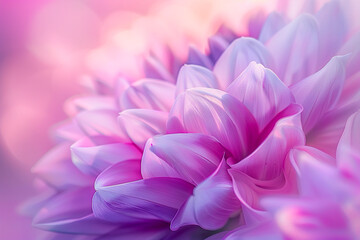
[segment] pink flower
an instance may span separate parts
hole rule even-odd
[[[258,26],[260,30],[247,36],[238,36],[228,28],[222,27],[209,41],[209,54],[204,54],[194,48],[190,48],[188,59],[183,63],[169,50],[165,50],[168,62],[164,63],[154,55],[145,59],[142,79],[128,79],[125,74],[117,78],[112,84],[100,80],[92,81],[93,95],[75,98],[67,104],[72,114],[71,121],[60,125],[55,132],[60,143],[40,160],[33,170],[52,193],[37,204],[39,210],[34,219],[35,226],[47,230],[91,238],[112,239],[232,239],[239,237],[252,237],[263,239],[270,234],[280,235],[269,218],[271,213],[261,205],[260,199],[278,194],[296,194],[298,190],[294,172],[287,155],[303,149],[313,149],[305,146],[305,141],[333,155],[333,147],[338,142],[347,117],[359,108],[355,89],[358,69],[355,63],[359,56],[359,50],[355,43],[356,39],[342,11],[344,5],[332,0],[314,15],[304,14],[290,21],[278,13],[270,14],[264,23]],[[320,140],[327,135],[327,142]],[[309,187],[318,183],[310,182]]]

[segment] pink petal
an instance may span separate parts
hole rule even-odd
[[[309,132],[324,115],[324,114],[332,109],[338,101],[343,87],[345,76],[344,62],[347,57],[333,57],[326,66],[316,73],[294,85],[290,88],[297,102],[303,106],[304,110],[302,114],[302,121],[305,132]]]
[[[118,141],[127,141],[128,138],[118,125],[117,120],[118,112],[111,110],[90,110],[88,111],[83,111],[76,115],[75,121],[84,134],[90,137],[99,135],[111,137]]]
[[[105,96],[88,96],[86,97],[78,97],[68,100],[65,106],[66,112],[70,115],[75,115],[79,112],[89,110],[99,110],[103,109],[108,110],[112,110],[116,111],[117,109],[116,102],[115,102],[113,97]]]
[[[95,182],[95,189],[99,189],[103,187],[135,181],[142,179],[141,175],[140,170],[141,163],[140,160],[126,160],[116,163],[109,167],[99,174]]]
[[[147,140],[155,135],[167,132],[166,131],[166,124],[168,113],[149,109],[127,109],[129,110],[122,111],[119,116],[118,119],[120,126],[127,135],[129,139],[141,149],[144,149],[145,144]]]
[[[263,64],[265,66],[269,66],[271,60],[271,56],[270,54],[262,43],[253,38],[241,37],[241,38],[234,40],[230,45],[219,58],[214,67],[214,73],[219,81],[220,89],[226,89],[230,85],[232,81],[236,79],[239,75],[249,64],[252,61]]]
[[[240,210],[240,203],[235,194],[232,187],[232,180],[227,171],[228,167],[225,161],[223,160],[214,173],[196,187],[192,196],[188,200],[180,209],[171,224],[171,229],[176,230],[185,225],[194,224],[198,225],[204,229],[211,230],[215,230],[224,226],[227,222],[230,216],[235,212]]]
[[[305,136],[302,130],[300,118],[302,109],[300,105],[291,105],[281,114],[283,114],[281,119],[277,121],[269,134],[257,149],[251,154],[244,159],[232,166],[233,169],[239,170],[247,174],[253,178],[261,180],[270,180],[276,178],[282,174],[286,156],[290,149],[296,146],[305,144]]]
[[[150,109],[164,111],[169,111],[172,105],[175,95],[175,85],[170,83],[154,79],[143,79],[133,83],[129,88],[127,88],[122,96],[121,104],[123,109],[139,108],[146,109]]]
[[[267,48],[271,53],[275,61],[275,72],[284,83],[288,86],[297,82],[315,72],[317,68],[317,58],[319,41],[317,23],[315,18],[307,14],[305,14],[300,16],[277,32],[267,43]]]
[[[213,136],[225,147],[232,153],[236,160],[239,160],[251,152],[256,144],[256,140],[258,133],[258,127],[254,118],[247,108],[238,100],[234,97],[220,90],[207,88],[194,88],[190,89],[178,96],[170,113],[167,128],[169,133],[182,132],[197,132]]]
[[[294,102],[294,97],[290,91],[277,77],[270,69],[265,68],[260,64],[256,64],[255,62],[251,62],[247,68],[231,83],[226,91],[238,99],[246,106],[256,119],[260,129],[261,130],[271,121],[274,116],[286,108],[290,103]]]
[[[113,222],[131,222],[155,221],[160,220],[170,222],[176,213],[177,209],[181,206],[192,193],[193,187],[192,185],[180,179],[174,178],[151,178],[133,182],[109,186],[96,186],[97,191],[94,196],[93,203],[93,210],[96,217]],[[101,176],[96,180],[101,182]]]
[[[40,159],[38,163],[32,168],[32,172],[36,174],[48,184],[53,187],[57,189],[66,189],[71,188],[77,186],[90,186],[93,182],[93,178],[84,174],[75,166],[71,160],[71,156],[70,149],[71,143],[64,142],[64,143],[59,144],[52,149]]]
[[[96,136],[98,137],[87,138],[83,138],[78,141],[71,146],[72,161],[80,170],[86,174],[92,175],[96,177],[98,174],[106,168],[115,163],[120,162],[131,159],[141,159],[142,155],[140,151],[133,144],[129,143],[120,143],[114,142],[110,139],[102,136]]]
[[[150,56],[145,59],[144,66],[145,76],[148,78],[156,79],[160,79],[171,83],[175,83],[175,79],[174,78],[169,71],[157,58]]]
[[[336,154],[339,168],[346,173],[350,174],[350,175],[359,180],[360,180],[359,174],[360,168],[360,135],[359,137],[360,129],[360,112],[357,112],[351,116],[347,121],[345,128],[338,145]]]
[[[180,94],[180,93],[186,91],[184,90],[192,88],[196,87],[217,88],[217,80],[213,73],[208,69],[197,65],[184,65],[180,70],[179,72],[177,81],[176,86],[176,95]]]
[[[144,154],[142,159],[143,163],[142,167],[147,169],[145,170],[148,176],[150,173],[154,178],[157,172],[160,172],[160,176],[168,176],[165,175],[173,172],[168,170],[168,166],[174,169],[177,174],[174,176],[179,176],[185,180],[196,185],[201,182],[211,174],[216,169],[222,158],[225,152],[224,148],[217,142],[215,138],[206,135],[195,133],[188,133],[186,134],[171,134],[160,136],[156,136],[149,140],[147,146],[159,159],[153,157],[152,155]],[[163,173],[159,170],[165,170]],[[147,148],[144,152],[148,152]],[[162,163],[163,160],[166,163]]]

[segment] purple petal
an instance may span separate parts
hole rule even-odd
[[[226,91],[238,99],[246,106],[256,119],[260,129],[261,130],[271,121],[274,116],[286,108],[290,103],[294,102],[294,97],[290,91],[277,77],[270,69],[265,68],[260,64],[256,64],[255,62],[251,62],[248,67],[244,70],[238,78],[229,85]]]
[[[209,37],[208,41],[210,52],[210,57],[213,62],[216,62],[219,58],[221,55],[229,45],[228,41],[222,37],[220,36],[215,35],[210,37]]]
[[[170,222],[176,213],[177,209],[181,206],[192,193],[193,185],[190,184],[180,179],[174,178],[150,178],[128,183],[109,186],[96,185],[96,191],[93,200],[93,210],[96,217],[113,222],[131,222],[155,221],[160,220]],[[101,174],[97,180],[101,182]]]
[[[294,85],[290,88],[297,102],[303,106],[304,110],[302,114],[302,122],[304,127],[304,131],[307,132],[312,129],[325,113],[332,109],[338,101],[343,87],[345,76],[344,62],[347,57],[333,57],[326,66],[316,73]]]
[[[232,185],[232,180],[227,171],[228,167],[225,161],[223,160],[214,173],[196,187],[192,196],[188,200],[185,205],[181,207],[171,224],[171,229],[176,230],[183,226],[190,224],[194,224],[198,225],[204,229],[211,230],[215,230],[224,226],[227,222],[230,216],[235,212],[240,210],[240,203],[235,194]]]
[[[182,132],[194,132],[203,133],[214,137],[225,147],[232,153],[236,160],[239,160],[251,152],[256,144],[256,140],[258,133],[258,127],[254,118],[247,108],[238,100],[234,97],[220,90],[207,88],[195,88],[190,89],[178,96],[170,113],[167,128],[169,133]]]
[[[129,110],[122,111],[119,116],[118,119],[120,126],[127,135],[132,142],[137,145],[140,149],[144,149],[145,144],[147,140],[155,135],[167,132],[166,131],[166,124],[168,113],[160,111],[153,110],[147,109],[127,109]]]
[[[276,12],[271,12],[263,25],[259,38],[259,41],[263,43],[265,43],[275,34],[282,28],[284,27],[286,23],[282,15]]]
[[[154,79],[143,79],[133,83],[124,93],[121,100],[122,108],[125,109],[137,108],[158,110],[163,111],[169,111],[172,105],[175,95],[175,85],[170,83]]]
[[[32,168],[32,172],[39,176],[42,179],[49,185],[58,189],[67,189],[76,186],[90,186],[93,182],[93,178],[84,174],[75,166],[71,160],[71,156],[70,149],[71,143],[64,142],[64,143],[59,144],[42,157],[36,165]]]
[[[189,52],[187,62],[187,64],[197,65],[202,66],[209,69],[212,69],[213,65],[211,61],[206,55],[202,53],[194,47],[192,46],[189,47]]]
[[[176,86],[176,95],[181,94],[179,93],[183,92],[188,89],[196,87],[217,88],[217,80],[213,73],[208,69],[197,65],[185,65],[180,69],[179,73]]]
[[[267,47],[273,56],[275,61],[275,72],[284,83],[288,86],[297,82],[315,72],[317,68],[317,58],[319,41],[318,36],[318,31],[316,19],[310,15],[304,14],[295,19],[275,34],[267,43]]]
[[[106,168],[115,163],[131,159],[141,159],[142,155],[140,151],[136,147],[136,146],[130,143],[118,143],[111,141],[111,139],[101,136],[96,136],[98,137],[86,138],[86,137],[78,141],[71,146],[72,161],[80,170],[86,174],[93,175],[95,178],[102,171]]]
[[[348,27],[343,10],[341,6],[339,1],[330,1],[323,6],[316,15],[319,25],[319,66],[323,66],[330,60],[332,56],[336,55],[337,52],[341,46],[344,42],[347,34]]]
[[[186,134],[171,134],[160,136],[156,136],[149,140],[147,146],[151,152],[152,152],[159,158],[173,168],[181,178],[196,185],[203,181],[206,178],[217,168],[225,152],[224,148],[221,145],[215,138],[206,135],[195,133],[188,133]],[[144,154],[142,161],[146,163],[146,172],[154,177],[156,172],[159,172],[160,169],[166,170],[168,169],[166,164],[158,163],[159,159],[153,158],[150,154],[150,159],[145,159],[149,155]],[[159,176],[166,176],[166,174],[172,172],[166,171]],[[143,168],[145,168],[143,163]]]
[[[360,180],[359,174],[360,168],[360,138],[359,134],[360,130],[360,112],[357,112],[350,117],[347,122],[345,128],[338,145],[336,155],[337,162],[340,169],[346,173]]]
[[[271,61],[271,56],[263,44],[255,39],[245,37],[241,37],[241,38],[234,40],[221,56],[216,63],[213,70],[215,74],[219,81],[220,89],[226,89],[230,85],[232,81],[236,79],[239,75],[249,64],[252,61],[263,64],[263,65],[268,67]]]
[[[34,225],[39,228],[49,231],[52,231],[75,234],[104,234],[116,228],[116,225],[111,224],[95,218],[92,213],[91,205],[91,201],[94,190],[91,188],[82,188],[74,190],[62,192],[53,199],[49,200],[37,214],[34,219]]]
[[[263,180],[270,180],[276,178],[282,174],[285,159],[287,154],[290,149],[296,146],[305,144],[305,136],[302,130],[300,118],[302,109],[300,105],[291,105],[288,109],[284,110],[287,114],[277,121],[270,133],[255,151],[244,159],[232,166],[232,168],[239,170],[256,179]]]
[[[144,64],[144,69],[145,75],[147,78],[158,79],[164,80],[171,83],[175,83],[175,79],[162,63],[156,58],[151,56],[150,56],[146,58]]]

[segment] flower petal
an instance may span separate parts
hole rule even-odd
[[[99,135],[106,136],[114,138],[114,141],[125,141],[128,139],[124,132],[120,128],[116,120],[119,112],[111,110],[90,110],[81,112],[74,117],[75,121],[84,134],[90,137]]]
[[[302,109],[300,105],[291,105],[281,113],[281,119],[276,122],[270,133],[255,151],[244,159],[232,166],[233,169],[239,170],[256,179],[263,180],[270,180],[278,177],[283,171],[284,162],[289,150],[295,146],[305,144],[305,136],[302,130],[300,118]]]
[[[175,83],[175,79],[162,63],[157,59],[157,58],[150,56],[146,58],[144,64],[144,68],[145,76],[148,78],[156,79],[160,79],[166,81],[170,83]]]
[[[177,209],[181,206],[192,193],[193,185],[177,178],[150,178],[128,183],[109,186],[96,185],[96,192],[93,199],[93,211],[95,216],[101,219],[113,222],[141,222],[158,221],[158,220],[170,222],[176,213]],[[97,180],[97,181],[101,181],[101,174]]]
[[[319,66],[324,66],[336,53],[344,42],[348,31],[348,27],[343,10],[339,1],[329,1],[317,12],[316,17],[318,21],[319,25]]]
[[[221,145],[215,138],[205,135],[197,133],[187,133],[185,134],[171,134],[160,136],[156,136],[149,140],[147,145],[152,152],[163,161],[165,161],[168,165],[174,169],[181,178],[196,185],[203,181],[206,178],[216,169],[222,158],[225,152],[224,148]],[[144,154],[142,161],[148,164],[146,171],[157,169],[165,165],[157,161],[151,162],[155,158],[147,159],[143,159],[148,156]],[[160,176],[166,176],[164,171]],[[154,171],[151,175],[154,176]]]
[[[231,83],[227,89],[227,92],[234,96],[238,99],[246,106],[256,119],[260,129],[261,130],[272,120],[274,116],[286,108],[290,103],[294,102],[294,98],[291,92],[277,77],[270,69],[265,68],[260,64],[256,64],[255,62],[251,62],[247,68]]]
[[[275,72],[284,83],[289,86],[297,82],[315,72],[317,68],[317,57],[319,41],[317,23],[315,18],[307,14],[303,14],[277,32],[267,43],[267,47],[273,56],[275,61]]]
[[[84,174],[75,166],[71,160],[71,156],[70,149],[71,143],[66,142],[59,144],[52,149],[40,159],[38,163],[32,168],[32,172],[36,174],[48,184],[51,186],[61,190],[66,189],[77,186],[90,186],[93,182],[93,178]]]
[[[122,96],[121,104],[123,109],[139,108],[146,109],[150,109],[164,111],[169,111],[172,105],[174,99],[175,93],[175,85],[170,83],[154,79],[143,79],[133,83],[130,87],[126,89]]]
[[[213,65],[210,59],[204,54],[191,45],[189,48],[189,52],[188,56],[187,63],[188,64],[196,65],[206,67],[204,68],[212,69]]]
[[[133,144],[129,143],[120,143],[114,142],[110,139],[102,136],[96,136],[98,137],[87,138],[83,138],[78,141],[71,146],[72,161],[80,170],[86,174],[92,175],[95,177],[99,174],[106,168],[115,163],[131,159],[141,159],[142,155],[140,151]]]
[[[119,116],[118,119],[120,126],[127,135],[132,142],[138,146],[141,150],[144,149],[145,144],[147,140],[155,135],[165,133],[166,131],[166,124],[168,113],[149,109],[127,109],[129,110],[122,111]]]
[[[273,13],[270,13],[262,27],[260,34],[259,39],[260,42],[265,43],[276,33],[282,28],[284,27],[286,23],[284,19],[280,14],[276,12],[271,12]]]
[[[345,76],[344,61],[346,60],[346,56],[341,57],[337,56],[332,58],[326,66],[316,73],[294,85],[290,88],[297,102],[303,106],[304,110],[302,114],[302,122],[306,133],[314,127],[324,114],[333,108],[338,101],[343,87]]]
[[[176,86],[176,95],[180,94],[180,93],[186,91],[184,90],[192,88],[196,87],[217,88],[217,80],[213,73],[208,69],[197,65],[184,65],[180,70],[179,72],[177,81]]]
[[[239,160],[251,152],[256,144],[256,140],[258,133],[258,127],[254,118],[247,108],[238,100],[234,97],[220,90],[207,88],[194,88],[190,89],[178,96],[170,113],[167,127],[168,133],[183,132],[197,132],[213,136],[225,147],[232,153],[235,159]]]
[[[360,112],[357,112],[350,117],[347,122],[345,128],[338,145],[336,154],[339,168],[343,171],[360,180],[359,174],[360,166],[360,138],[359,134],[360,130]]]
[[[185,225],[192,224],[198,225],[204,229],[211,230],[219,229],[225,225],[231,215],[240,210],[240,203],[235,194],[232,185],[232,180],[227,171],[228,167],[224,159],[218,167],[215,172],[196,187],[192,196],[188,200],[180,209],[174,218],[171,224],[171,229],[176,230]]]
[[[33,224],[37,227],[48,231],[52,231],[75,234],[103,234],[109,232],[117,227],[116,225],[96,219],[92,213],[91,204],[92,196],[94,192],[93,188],[81,188],[75,190],[65,191],[59,194],[55,197],[49,200],[37,214],[34,219]]]
[[[209,56],[210,54],[210,59],[214,62],[216,62],[219,58],[221,55],[229,45],[228,41],[222,37],[217,35],[215,35],[210,37],[209,36],[208,43],[210,51]]]
[[[219,58],[214,67],[214,73],[219,81],[220,89],[226,89],[230,85],[232,81],[236,79],[239,75],[249,64],[252,61],[263,64],[265,66],[269,66],[271,62],[271,55],[262,43],[253,38],[241,37],[241,38],[234,40],[230,45]]]
[[[119,162],[109,167],[99,174],[95,182],[95,189],[98,189],[102,187],[108,186],[136,181],[142,179],[141,175],[140,170],[141,163],[140,160],[125,160],[120,162]]]

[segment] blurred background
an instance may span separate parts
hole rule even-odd
[[[243,1],[237,0],[220,1],[212,0],[100,0],[0,0],[0,239],[34,239],[38,231],[31,227],[31,220],[19,214],[19,206],[26,200],[35,194],[31,172],[31,167],[54,143],[51,138],[50,129],[54,124],[66,118],[66,99],[74,95],[83,94],[87,91],[83,83],[90,76],[99,77],[110,82],[121,72],[135,79],[141,77],[142,72],[138,70],[141,64],[140,58],[151,49],[161,55],[160,45],[167,42],[169,47],[180,58],[186,58],[188,42],[205,51],[207,47],[207,37],[215,33],[222,22],[239,34],[248,34],[247,30],[258,31],[251,28],[251,22],[263,21],[267,13],[277,6],[279,10],[286,8],[286,1],[266,0]]]

